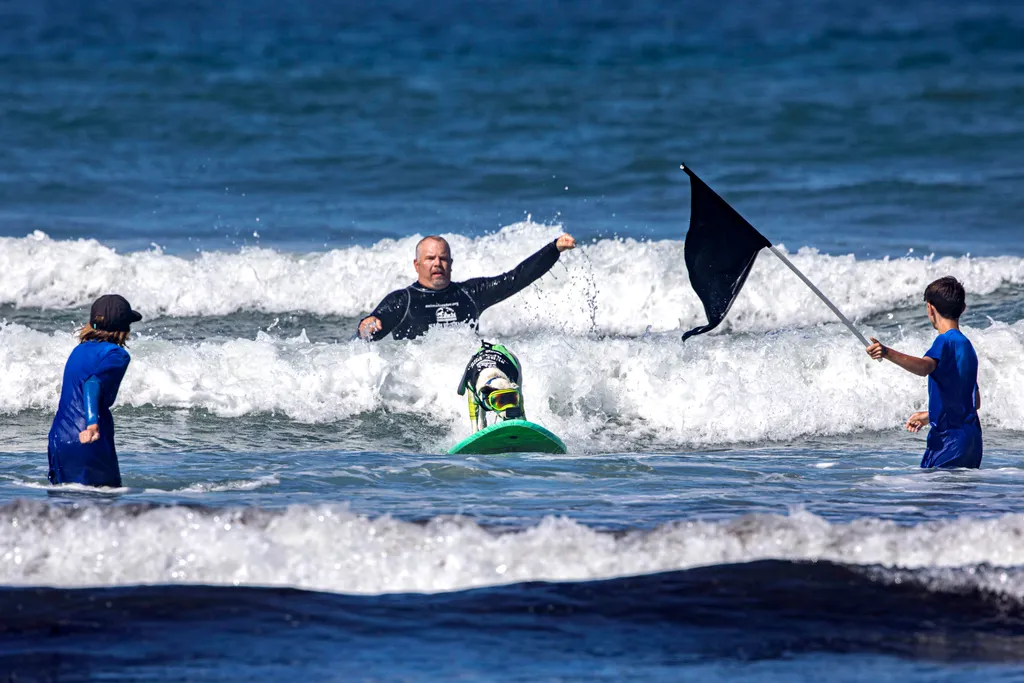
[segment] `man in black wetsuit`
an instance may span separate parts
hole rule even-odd
[[[452,259],[448,242],[439,236],[427,236],[417,244],[414,264],[418,277],[418,281],[403,289],[394,291],[385,297],[372,313],[361,321],[358,327],[358,334],[365,339],[379,340],[391,333],[395,339],[410,339],[420,336],[433,326],[468,322],[475,327],[481,312],[527,287],[550,269],[558,259],[561,252],[575,247],[575,240],[570,234],[563,234],[518,265],[515,269],[494,277],[476,278],[462,282],[451,283]]]

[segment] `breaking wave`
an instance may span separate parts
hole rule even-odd
[[[37,231],[26,238],[0,238],[0,304],[47,309],[82,308],[103,292],[120,291],[151,319],[156,316],[223,316],[237,311],[296,312],[354,317],[368,313],[388,291],[408,285],[414,278],[411,261],[418,236],[303,255],[252,246],[236,252],[201,252],[192,257],[167,254],[160,249],[123,254],[94,240],[56,241]],[[559,264],[526,292],[491,309],[481,319],[486,333],[508,334],[539,330],[629,335],[689,328],[704,323],[703,308],[688,283],[681,240],[644,242],[631,239],[605,239],[563,255]],[[805,247],[790,257],[849,317],[862,318],[918,302],[927,283],[949,273],[963,280],[971,296],[985,296],[1007,286],[1024,285],[1024,259],[1013,257],[913,257],[873,260],[827,255]],[[762,253],[722,330],[760,332],[791,326],[807,326],[832,321],[831,313],[776,259]],[[509,269],[558,234],[561,228],[526,222],[478,239],[446,234],[453,248],[456,280],[496,273]]]

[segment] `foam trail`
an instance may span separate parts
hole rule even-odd
[[[280,585],[342,593],[435,592],[535,580],[589,580],[764,559],[829,560],[854,565],[927,570],[936,584],[948,577],[1017,597],[1024,596],[1024,571],[975,569],[979,565],[1007,567],[1024,565],[1024,549],[1018,541],[1024,530],[1024,515],[1013,514],[991,519],[964,518],[905,526],[872,517],[836,524],[801,510],[788,515],[750,515],[723,522],[688,521],[620,535],[597,531],[568,519],[552,517],[519,532],[496,534],[466,519],[438,518],[424,525],[387,518],[367,519],[333,505],[297,506],[274,512],[255,509],[205,510],[185,507],[63,506],[21,502],[0,509],[0,581],[7,585],[88,586],[184,583],[243,585]],[[948,571],[969,566],[968,572]]]
[[[834,325],[810,330],[789,330],[770,335],[723,335],[681,344],[674,335],[636,339],[599,339],[540,333],[507,340],[523,362],[527,416],[560,434],[575,452],[605,452],[841,434],[899,428],[910,411],[926,406],[926,382],[887,363],[873,363],[842,327]],[[117,404],[141,407],[200,409],[225,417],[274,412],[302,422],[328,422],[377,411],[425,417],[439,427],[424,434],[423,448],[443,451],[470,432],[463,399],[455,393],[455,384],[478,341],[472,330],[438,329],[419,340],[406,343],[312,343],[303,335],[282,339],[260,332],[256,338],[188,344],[141,338],[130,345],[133,360],[121,388]],[[42,333],[14,323],[0,325],[0,412],[13,413],[31,409],[56,410],[63,363],[75,342],[69,333]],[[979,351],[984,425],[1017,430],[1024,421],[1024,321],[965,330]],[[893,342],[900,348],[923,353],[934,335],[920,332]]]
[[[38,232],[25,238],[0,238],[0,303],[47,309],[86,307],[97,295],[114,290],[124,294],[148,316],[219,316],[246,309],[271,313],[302,312],[350,317],[367,314],[388,291],[408,285],[414,278],[411,261],[418,236],[322,252],[299,254],[249,247],[236,252],[201,252],[192,259],[163,253],[160,249],[122,254],[93,240],[55,241]],[[492,335],[556,329],[562,332],[640,335],[649,327],[655,332],[690,328],[704,322],[703,309],[688,283],[681,241],[642,242],[614,239],[581,246],[575,253],[563,254],[559,265],[522,294],[494,307],[482,316],[483,329]],[[962,279],[972,297],[990,294],[1005,286],[1024,284],[1024,259],[1014,257],[856,260],[853,256],[828,256],[803,248],[790,259],[849,316],[855,319],[918,302],[927,283],[947,273]],[[830,322],[831,314],[781,262],[762,254],[720,332],[760,331]],[[560,227],[521,222],[479,239],[447,234],[455,255],[455,279],[497,274],[514,266],[560,232]]]

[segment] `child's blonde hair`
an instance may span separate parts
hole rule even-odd
[[[93,327],[92,324],[87,324],[78,331],[79,343],[94,341],[102,341],[112,343],[125,348],[130,331],[114,331],[100,330]]]

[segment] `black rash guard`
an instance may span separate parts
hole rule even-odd
[[[382,327],[371,337],[376,342],[391,333],[395,339],[411,339],[425,334],[430,327],[437,325],[443,326],[469,322],[474,328],[483,311],[526,288],[549,270],[557,262],[560,253],[553,241],[529,257],[512,270],[497,276],[476,278],[462,282],[453,282],[441,290],[428,289],[416,282],[403,289],[394,291],[387,295],[370,315],[379,318]]]

